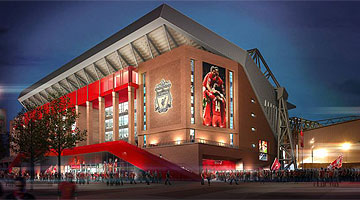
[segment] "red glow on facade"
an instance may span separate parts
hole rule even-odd
[[[203,170],[220,171],[236,170],[236,163],[232,161],[224,160],[217,160],[207,159],[203,159],[202,162]]]

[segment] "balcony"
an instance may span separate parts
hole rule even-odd
[[[149,148],[163,146],[172,146],[188,144],[205,144],[209,145],[225,147],[230,148],[238,148],[240,147],[233,145],[229,145],[231,144],[221,142],[208,140],[197,138],[194,140],[182,140],[172,141],[160,143],[143,145],[143,148]]]

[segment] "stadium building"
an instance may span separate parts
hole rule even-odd
[[[274,83],[279,85],[266,64],[263,72],[259,65],[263,60],[257,49],[247,51],[230,42],[172,8],[164,4],[134,22],[21,92],[18,100],[25,107],[32,104],[40,106],[46,104],[48,95],[55,92],[65,92],[75,106],[80,116],[75,125],[81,129],[86,129],[88,133],[87,139],[72,150],[67,152],[63,162],[65,169],[78,168],[78,164],[93,166],[91,163],[111,162],[109,158],[122,160],[129,165],[145,170],[158,167],[176,167],[198,175],[203,170],[226,170],[255,169],[268,167],[277,155],[280,120],[280,112],[295,107],[286,102],[285,107],[280,110],[279,100],[282,95],[287,99],[286,90],[280,90]]]
[[[360,155],[359,157],[360,149],[360,116],[350,116],[346,117],[342,117],[313,121],[306,120],[297,118],[298,119],[292,118],[291,122],[300,121],[302,130],[300,133],[298,146],[300,147],[298,153],[298,162],[301,167],[308,168],[319,168],[321,167],[326,168],[331,163],[341,156],[342,158],[342,163],[344,168],[360,168]]]

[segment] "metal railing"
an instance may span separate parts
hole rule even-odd
[[[173,146],[187,144],[206,144],[211,145],[224,147],[231,148],[239,148],[239,147],[235,145],[231,145],[227,143],[219,142],[197,138],[193,140],[181,140],[165,142],[160,143],[143,145],[143,148],[147,148],[165,146]]]

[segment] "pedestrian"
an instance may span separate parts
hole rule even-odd
[[[22,177],[17,177],[15,180],[15,190],[11,193],[6,196],[5,199],[35,199],[35,197],[31,194],[26,192],[26,182],[24,178]]]
[[[208,170],[206,177],[208,181],[208,186],[210,186],[211,176],[210,170],[209,172]]]
[[[165,186],[166,184],[167,186],[167,182],[170,186],[171,185],[170,178],[171,178],[169,169],[166,174]]]
[[[65,181],[60,183],[59,186],[60,195],[60,199],[76,199],[76,185],[77,184],[73,183],[72,179],[69,179],[69,181]]]
[[[148,170],[145,174],[145,180],[147,185],[150,185],[150,174]]]
[[[204,180],[206,175],[205,174],[204,169],[201,173],[201,185],[204,185]]]

